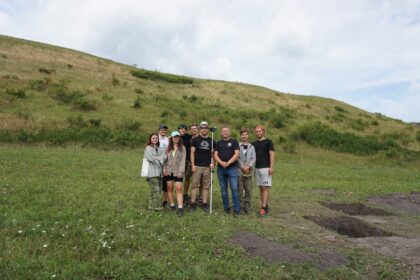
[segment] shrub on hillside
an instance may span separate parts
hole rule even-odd
[[[112,84],[113,86],[117,86],[120,85],[120,82],[118,78],[116,78],[116,77],[113,73],[112,78]]]
[[[141,105],[140,101],[140,97],[137,97],[135,101],[134,100],[133,108],[136,109],[140,109]]]
[[[85,121],[83,116],[79,114],[80,115],[72,116],[71,116],[67,118],[67,122],[70,128],[73,128],[78,129],[88,127],[88,123]]]
[[[343,108],[339,106],[335,106],[334,109],[338,112],[345,113],[349,112]]]
[[[311,145],[318,146],[340,152],[351,153],[359,155],[368,155],[376,153],[381,150],[386,150],[395,146],[395,143],[390,143],[384,142],[373,136],[359,136],[352,133],[341,133],[318,122],[314,123],[310,123],[300,127],[297,131],[293,133],[293,139],[298,140],[302,140]]]
[[[420,141],[420,131],[418,131],[416,135],[416,139],[419,143]]]
[[[26,95],[26,91],[24,89],[8,88],[7,88],[5,92],[9,95],[17,98],[24,98],[28,97]]]
[[[40,67],[38,70],[38,72],[50,75],[51,74],[55,72],[55,70],[53,69],[48,69],[44,67]]]
[[[194,80],[188,77],[183,76],[164,73],[163,73],[156,71],[151,71],[143,69],[136,69],[131,71],[131,74],[136,77],[150,80],[165,81],[163,82],[182,84],[193,84]]]
[[[29,80],[29,88],[33,90],[40,91],[41,91],[45,90],[47,86],[45,80]]]

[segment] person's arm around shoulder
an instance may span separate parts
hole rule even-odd
[[[181,160],[179,164],[179,168],[177,176],[178,178],[182,178],[184,176],[185,170],[186,154],[186,149],[183,145],[182,148],[182,155]]]

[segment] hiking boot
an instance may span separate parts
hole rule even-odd
[[[228,214],[229,216],[230,212],[230,208],[226,208],[228,209],[224,209],[225,214]]]
[[[167,203],[168,205],[167,201],[163,201],[162,204],[162,205],[163,208],[167,207]]]
[[[270,211],[268,205],[265,207],[266,214],[269,214]]]
[[[190,196],[189,198],[188,194],[184,194],[183,197],[183,199],[184,203],[188,203],[190,200]]]
[[[176,214],[178,217],[182,217],[184,213],[184,209],[182,208],[178,208]]]
[[[190,206],[189,211],[192,212],[196,210],[197,206],[197,204],[195,203],[191,203]]]
[[[233,216],[235,218],[239,218],[240,214],[239,212],[234,211]]]
[[[208,212],[209,212],[210,209],[208,204],[207,203],[203,203],[201,207],[203,211]]]
[[[265,208],[261,208],[259,212],[259,216],[262,217],[266,217],[267,214]]]

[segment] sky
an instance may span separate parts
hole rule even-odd
[[[0,34],[32,40],[82,51],[123,63],[149,69],[201,78],[243,82],[267,87],[275,90],[297,94],[322,96],[340,100],[371,112],[379,112],[388,116],[410,122],[420,122],[420,0],[414,0],[316,0],[263,0],[156,0],[152,1],[134,0],[0,0]]]

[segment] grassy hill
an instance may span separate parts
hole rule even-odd
[[[367,203],[369,196],[398,192],[406,194],[420,189],[420,128],[376,113],[370,113],[332,99],[283,93],[247,84],[197,79],[145,70],[71,50],[4,36],[0,36],[0,236],[0,279],[342,279],[409,279],[418,275],[416,268],[420,250],[401,244],[396,251],[389,249],[389,240],[381,239],[386,250],[400,253],[400,248],[413,249],[408,256],[385,255],[355,244],[355,238],[314,224],[304,216],[347,217],[344,212],[331,210],[319,202]],[[239,128],[263,124],[268,127],[268,136],[274,140],[277,152],[270,201],[270,216],[261,219],[256,215],[242,215],[238,218],[224,214],[218,183],[215,178],[213,215],[198,210],[178,218],[169,210],[156,213],[146,210],[149,188],[145,180],[138,175],[139,165],[147,135],[161,123],[167,123],[172,130],[182,123],[198,122],[205,119],[217,127],[228,124],[236,135]],[[269,247],[265,255],[253,255],[262,248],[256,243],[253,251],[230,242],[239,230],[256,235],[270,244],[288,246],[285,253],[296,250],[301,255],[313,255],[321,261],[335,259],[321,254],[327,249],[346,258],[346,262],[336,266],[318,266],[317,262],[273,261]],[[387,208],[395,215],[357,217],[396,235],[394,240],[418,240],[420,229],[420,216]],[[259,209],[259,191],[254,187],[251,205],[253,213]]]
[[[344,149],[338,146],[347,146],[350,137],[366,146],[366,136],[377,145],[369,154],[384,151],[393,156],[403,150],[420,151],[420,127],[389,118],[379,113],[370,113],[336,100],[312,96],[304,96],[278,92],[262,87],[239,83],[198,79],[144,70],[72,50],[0,35],[0,142],[42,142],[61,144],[74,142],[94,145],[133,146],[142,145],[146,135],[155,130],[159,123],[165,123],[173,130],[181,123],[199,122],[205,120],[218,127],[226,124],[234,130],[234,137],[240,128],[263,124],[269,128],[268,134],[278,145],[295,145],[295,140],[303,140],[310,144],[342,151],[355,151],[359,154],[364,154],[355,143]],[[308,139],[308,133],[314,129],[325,133],[318,139]],[[325,139],[331,138],[331,131],[337,139],[331,143]]]

